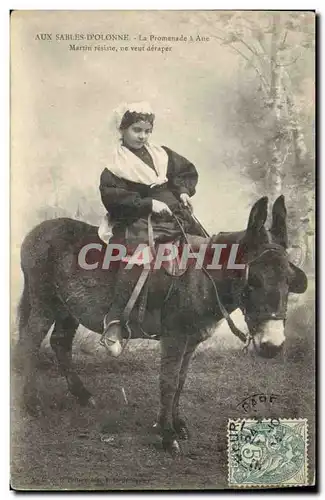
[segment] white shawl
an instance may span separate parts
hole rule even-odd
[[[118,177],[130,181],[147,185],[151,187],[163,184],[168,181],[167,176],[168,156],[165,150],[160,146],[148,143],[144,146],[148,151],[152,158],[157,173],[138,157],[127,148],[120,143],[113,152],[107,168],[111,172]]]

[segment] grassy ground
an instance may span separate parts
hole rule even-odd
[[[45,416],[39,419],[33,419],[22,412],[19,405],[21,381],[19,374],[13,374],[11,480],[14,488],[24,489],[178,489],[227,488],[227,419],[257,416],[287,418],[307,418],[309,427],[309,459],[310,481],[312,481],[315,464],[314,420],[315,390],[313,294],[312,289],[302,302],[293,304],[287,327],[287,346],[284,355],[274,360],[262,360],[251,354],[245,355],[236,347],[230,347],[216,335],[212,341],[198,350],[192,362],[182,400],[182,409],[187,418],[192,439],[183,445],[182,457],[174,460],[162,451],[160,440],[151,430],[158,407],[158,387],[159,349],[130,349],[119,361],[95,358],[76,350],[75,359],[78,371],[86,385],[97,398],[98,409],[80,408],[67,392],[65,380],[59,376],[55,363],[46,371],[39,371],[38,382],[44,404]],[[246,414],[239,404],[248,395],[261,392],[279,395],[274,403],[257,406]],[[122,386],[126,393],[128,405],[122,394]]]

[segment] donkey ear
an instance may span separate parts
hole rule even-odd
[[[277,243],[287,249],[288,244],[287,227],[286,221],[287,213],[285,205],[285,200],[283,194],[276,199],[274,203],[272,211],[272,226],[270,231],[276,243]]]
[[[256,240],[256,237],[264,225],[267,217],[268,198],[266,196],[259,199],[254,205],[251,210],[249,217],[246,233],[246,240],[252,241]]]
[[[307,289],[308,285],[308,280],[306,274],[300,269],[296,266],[290,262],[289,263],[290,268],[289,285],[289,292],[293,293],[300,294],[304,293]]]

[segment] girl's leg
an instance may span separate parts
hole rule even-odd
[[[124,310],[141,274],[143,269],[142,266],[135,265],[130,269],[126,269],[122,264],[117,274],[117,277],[114,293],[114,298],[110,309],[105,319],[104,331],[102,341],[106,347],[110,354],[117,357],[120,353],[122,348],[123,330],[123,320],[122,315]]]

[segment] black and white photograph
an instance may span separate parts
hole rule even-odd
[[[13,10],[10,14],[10,291],[10,486],[15,491],[120,491],[299,490],[316,488],[316,430],[315,229],[315,132],[315,66],[316,12],[312,10]]]

